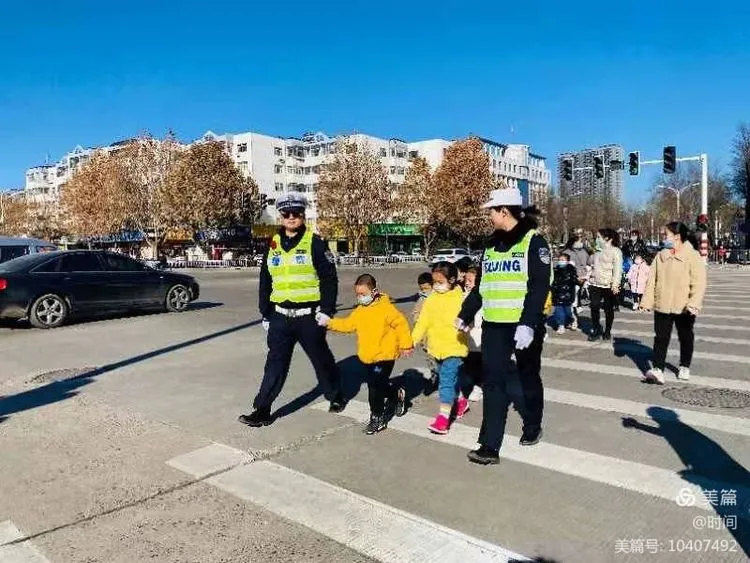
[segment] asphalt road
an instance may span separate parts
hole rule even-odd
[[[641,384],[638,373],[650,356],[652,317],[623,310],[616,318],[613,344],[589,344],[581,333],[550,334],[544,347],[545,432],[542,444],[526,449],[517,445],[521,422],[511,413],[500,466],[481,467],[467,463],[465,452],[474,445],[481,420],[480,403],[444,437],[431,436],[426,428],[437,407],[437,397],[420,395],[425,358],[419,354],[398,364],[396,373],[415,396],[413,408],[377,437],[362,434],[367,395],[354,354],[354,337],[333,335],[328,339],[346,375],[346,388],[354,399],[341,415],[329,414],[315,389],[315,380],[307,358],[298,349],[286,387],[276,406],[281,417],[271,426],[257,431],[236,423],[236,415],[247,411],[261,379],[266,347],[257,312],[257,274],[244,271],[199,272],[202,298],[189,313],[96,320],[49,331],[0,327],[0,563],[48,562],[409,562],[502,561],[542,558],[561,562],[652,561],[746,561],[750,550],[750,477],[750,408],[702,407],[673,400],[688,391],[703,389],[733,402],[730,392],[750,393],[750,273],[733,269],[711,270],[706,310],[699,319],[692,381],[683,384],[670,375],[664,387]],[[380,286],[393,297],[408,300],[414,295],[417,266],[375,270]],[[352,305],[351,285],[359,270],[345,269],[341,271],[342,307]]]

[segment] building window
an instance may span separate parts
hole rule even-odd
[[[305,175],[309,175],[311,172],[311,167],[305,167],[304,169],[304,173]]]
[[[393,157],[395,156],[396,152],[394,148],[391,148],[390,151],[390,156]]]
[[[275,185],[275,191],[278,192],[283,192],[284,190],[284,184],[280,182],[276,182]]]
[[[316,147],[312,149],[312,156],[314,156],[316,157],[320,155],[320,148],[318,147]]]
[[[295,167],[291,166],[287,166],[287,173],[292,174],[294,173]]]
[[[274,173],[279,174],[283,172],[283,166],[278,164],[274,166]]]
[[[247,143],[241,143],[237,145],[237,152],[240,153],[247,152]]]
[[[277,156],[282,156],[283,154],[282,148],[280,147],[274,147],[274,155]]]
[[[248,162],[246,161],[242,161],[238,163],[238,165],[239,169],[242,174],[247,174],[248,172]]]
[[[396,168],[395,166],[391,166],[390,169],[390,173],[391,175],[395,175],[396,173]]]
[[[379,152],[380,157],[387,157],[387,149],[385,148],[381,148]]]
[[[414,150],[409,152],[409,158],[414,159],[412,158],[417,158],[419,155],[418,151]]]
[[[397,150],[396,156],[399,158],[405,158],[406,156],[406,152],[401,150],[399,150],[398,152]]]
[[[405,171],[404,167],[397,167],[396,172],[398,175],[402,175],[406,172]]]

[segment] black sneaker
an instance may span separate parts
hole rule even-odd
[[[394,413],[396,417],[402,417],[406,412],[406,394],[405,389],[399,388],[397,391],[395,405],[395,409]]]
[[[541,426],[532,426],[524,429],[521,437],[519,443],[524,446],[529,446],[537,444],[541,440],[543,433]]]
[[[346,406],[346,402],[343,397],[339,394],[330,402],[329,411],[331,413],[340,413],[344,410]]]
[[[602,340],[605,341],[611,341],[612,339],[611,333],[605,332],[602,336]]]
[[[590,342],[596,342],[600,340],[601,339],[601,335],[598,331],[594,331],[592,332],[591,332],[588,338],[589,343]]]
[[[499,452],[483,446],[482,445],[479,449],[470,451],[467,455],[468,458],[471,462],[483,465],[499,464]]]
[[[241,415],[238,417],[238,421],[243,424],[253,427],[263,427],[272,424],[273,420],[269,409],[256,409],[249,415]]]
[[[365,432],[368,436],[379,432],[387,428],[387,425],[385,421],[385,416],[371,415],[370,420],[368,424],[365,429]]]

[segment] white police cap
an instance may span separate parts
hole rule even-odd
[[[481,207],[484,209],[488,209],[496,207],[506,207],[517,206],[519,207],[523,205],[523,199],[520,190],[516,188],[493,189],[490,194],[490,200]]]
[[[305,210],[308,205],[308,200],[304,195],[298,192],[290,192],[277,199],[276,208],[279,212],[289,210]]]

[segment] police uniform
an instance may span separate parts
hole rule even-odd
[[[331,410],[337,412],[343,409],[343,400],[340,394],[340,378],[335,359],[326,341],[326,328],[317,324],[320,316],[334,317],[337,298],[338,282],[334,258],[322,239],[303,226],[290,238],[283,227],[272,238],[262,264],[259,283],[259,308],[268,332],[267,339],[268,351],[262,383],[253,404],[255,412],[248,416],[242,415],[239,421],[254,426],[269,424],[271,406],[280,393],[286,380],[295,344],[299,342],[312,364],[322,393],[331,403]],[[291,211],[303,212],[307,204],[306,198],[300,194],[291,193],[277,201],[278,212]]]
[[[490,457],[472,457],[476,452],[469,453],[470,460],[482,463],[496,463],[504,432],[511,397],[509,391],[513,369],[511,356],[515,354],[524,402],[523,408],[519,409],[523,419],[522,445],[530,445],[537,442],[541,436],[543,408],[543,387],[540,374],[542,348],[545,332],[543,309],[549,291],[551,278],[551,260],[549,245],[537,232],[521,222],[509,231],[495,231],[483,253],[480,276],[474,288],[464,302],[459,318],[467,327],[481,308],[483,317],[481,347],[483,367],[483,419],[479,439],[480,453],[490,451]],[[493,190],[491,200],[483,207],[521,206],[521,193],[514,189]]]

